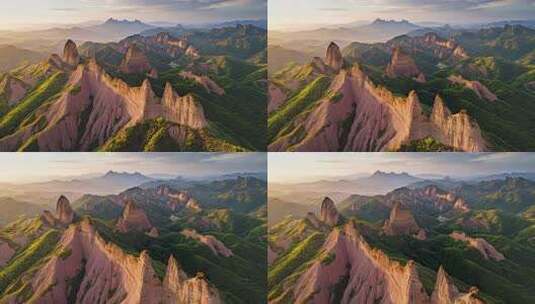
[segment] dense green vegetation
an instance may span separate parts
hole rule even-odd
[[[4,116],[0,118],[0,137],[8,135],[14,132],[20,124],[38,108],[61,91],[67,79],[65,73],[57,72],[49,78],[44,81],[26,96],[16,107],[11,110]]]
[[[295,95],[289,99],[285,105],[270,115],[268,122],[268,141],[270,142],[277,137],[283,136],[286,130],[290,131],[293,130],[287,126],[297,116],[311,109],[315,103],[323,96],[325,95],[330,82],[329,78],[325,76],[320,76],[313,81]]]

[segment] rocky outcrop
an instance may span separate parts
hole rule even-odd
[[[321,205],[320,214],[320,220],[324,223],[330,226],[335,226],[339,224],[341,219],[341,217],[333,201],[329,198],[324,198],[324,199]]]
[[[327,49],[325,60],[326,65],[336,72],[339,72],[342,68],[344,64],[344,60],[341,52],[339,47],[336,43],[332,42],[331,42]]]
[[[146,234],[150,237],[154,238],[158,238],[160,235],[160,234],[157,228],[156,227],[152,227],[150,231]]]
[[[393,207],[391,211],[389,219],[385,221],[383,228],[384,234],[391,236],[404,235],[408,235],[413,236],[419,239],[426,239],[426,235],[424,230],[419,227],[414,218],[410,210],[406,207],[402,206],[400,202],[396,202]]]
[[[481,131],[476,122],[472,120],[465,110],[453,115],[445,105],[441,97],[437,95],[434,104],[431,116],[431,122],[437,127],[440,132],[435,136],[439,141],[462,151],[469,152],[479,152],[487,150],[487,145],[482,136]]]
[[[10,107],[15,106],[18,102],[22,100],[30,88],[30,86],[23,81],[7,73],[0,82],[0,100],[5,100]]]
[[[179,271],[176,261],[170,261],[164,283],[159,280],[153,268],[151,259],[146,251],[142,252],[139,257],[127,254],[119,247],[114,244],[105,242],[96,231],[90,221],[86,219],[80,223],[72,226],[64,232],[57,249],[61,254],[52,256],[36,273],[31,280],[30,285],[33,292],[29,301],[46,304],[57,304],[78,303],[82,304],[97,303],[137,303],[160,304],[192,303],[196,304],[220,303],[218,292],[203,279],[195,278],[188,278],[186,274]],[[189,296],[190,301],[182,301],[183,289]],[[11,299],[10,303],[18,304],[23,302],[17,299]],[[79,282],[79,286],[72,286],[73,282]]]
[[[71,206],[69,201],[66,197],[62,195],[58,200],[57,202],[56,211],[56,217],[59,223],[63,224],[64,225],[68,225],[72,223],[75,217],[75,214]]]
[[[442,266],[440,266],[437,276],[434,290],[431,297],[431,304],[483,304],[484,302],[476,297],[478,292],[476,288],[472,288],[468,293],[464,294],[459,292],[457,288]]]
[[[129,47],[119,67],[120,71],[127,74],[135,74],[144,73],[148,72],[152,70],[152,68],[147,57],[139,47],[132,43]]]
[[[426,35],[419,37],[413,37],[413,45],[416,47],[423,47],[428,49],[432,51],[433,55],[442,60],[447,60],[455,62],[465,59],[469,58],[469,56],[462,46],[461,46],[452,39],[447,40],[440,37],[435,33],[427,33]]]
[[[294,303],[332,303],[334,296],[333,289],[342,279],[347,283],[340,292],[339,303],[345,304],[354,303],[373,303],[380,299],[382,303],[429,303],[429,297],[425,292],[417,272],[415,263],[411,261],[404,266],[397,262],[391,260],[379,250],[372,249],[358,232],[352,223],[348,223],[344,227],[334,229],[330,234],[320,250],[326,256],[332,256],[334,260],[327,262],[320,260],[313,262],[303,274],[299,276],[292,291],[288,291],[293,293]],[[270,303],[280,303],[276,300]]]
[[[397,151],[404,145],[413,141],[431,137],[447,146],[460,151],[479,152],[488,150],[486,143],[477,124],[464,112],[451,114],[438,96],[433,115],[427,116],[423,111],[417,94],[413,90],[406,98],[398,97],[383,87],[375,86],[357,65],[351,68],[342,70],[335,76],[326,92],[330,92],[316,102],[313,108],[305,114],[297,116],[288,126],[287,131],[268,146],[270,151],[374,151]]]
[[[119,219],[116,225],[117,230],[122,233],[125,233],[133,231],[142,232],[146,232],[151,231],[153,227],[143,209],[137,207],[135,203],[130,199],[126,204],[122,215]]]
[[[287,99],[287,97],[283,90],[276,85],[270,82],[268,85],[268,113],[271,113],[280,108],[284,103]]]
[[[471,247],[475,249],[480,252],[483,257],[487,260],[491,259],[495,261],[503,261],[506,257],[501,253],[493,246],[484,239],[480,238],[472,238],[468,236],[463,232],[454,231],[449,235],[453,239],[467,243]]]
[[[215,255],[226,257],[230,257],[234,255],[232,251],[226,247],[223,243],[213,236],[211,235],[203,235],[192,229],[185,229],[180,233],[188,238],[194,239],[208,247]]]
[[[193,72],[189,71],[184,71],[179,74],[179,75],[184,78],[189,79],[194,81],[201,86],[209,93],[213,93],[220,96],[224,95],[225,93],[224,89],[222,88],[216,83],[213,80],[206,76],[202,76],[196,75]]]
[[[11,259],[12,258],[16,251],[7,241],[0,239],[0,267],[2,267],[6,265]]]
[[[80,55],[79,55],[77,46],[73,41],[69,39],[66,43],[64,47],[63,56],[62,61],[63,59],[63,62],[71,66],[72,67],[76,67],[80,62]]]
[[[332,303],[336,298],[336,303],[344,304],[361,303],[404,304],[461,304],[463,300],[468,300],[472,304],[482,304],[477,301],[477,292],[474,288],[467,294],[460,293],[447,276],[443,270],[439,270],[436,287],[431,297],[427,293],[420,278],[416,263],[410,259],[405,265],[393,260],[380,250],[371,247],[357,230],[354,222],[348,222],[342,227],[335,227],[317,252],[321,253],[319,257],[307,264],[307,268],[296,277],[286,281],[281,284],[283,290],[277,298],[270,299],[269,304],[287,303],[290,298],[292,303],[309,304]]]
[[[162,110],[159,112],[163,113],[164,118],[176,123],[187,126],[194,129],[199,129],[207,127],[208,123],[205,117],[202,105],[192,95],[188,95],[181,97],[174,91],[170,83],[167,82],[162,99]]]
[[[392,52],[391,62],[389,64],[386,69],[386,76],[393,78],[401,77],[418,78],[423,82],[425,82],[425,77],[420,71],[417,66],[412,57],[407,54],[399,47],[395,47]]]
[[[42,117],[40,121],[44,122],[45,126],[35,124],[26,127],[11,136],[0,139],[0,151],[12,151],[16,150],[33,136],[40,151],[85,151],[92,150],[96,146],[101,146],[120,131],[138,124],[147,120],[162,117],[173,123],[178,124],[177,128],[186,127],[196,129],[208,126],[201,104],[191,95],[180,97],[176,94],[170,85],[166,86],[165,94],[161,100],[156,97],[148,80],[144,81],[140,87],[131,87],[122,80],[109,76],[93,59],[86,64],[80,65],[71,75],[60,96],[50,104],[46,111],[38,112]],[[171,136],[174,131],[170,127],[168,132]],[[181,143],[178,138],[176,142]]]
[[[447,78],[451,83],[458,84],[462,85],[468,89],[472,90],[480,99],[485,99],[489,101],[496,101],[498,100],[497,96],[493,93],[485,86],[478,81],[472,81],[464,79],[461,75],[452,75]]]
[[[165,294],[166,299],[165,303],[172,304],[192,303],[201,304],[218,304],[223,303],[217,290],[206,281],[203,274],[199,273],[195,278],[188,279],[187,276],[173,256],[171,256],[168,263],[167,270],[163,285],[167,293]]]

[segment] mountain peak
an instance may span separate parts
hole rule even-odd
[[[150,64],[148,59],[143,51],[133,42],[129,47],[124,58],[119,68],[122,72],[127,74],[134,73],[142,73],[149,72],[152,68]]]
[[[57,202],[56,209],[56,217],[57,219],[61,224],[68,225],[72,223],[74,219],[74,212],[71,206],[69,201],[65,196],[61,195]]]
[[[325,61],[327,65],[337,72],[343,67],[343,57],[339,47],[335,42],[331,42],[327,49],[326,55],[326,59]]]
[[[397,235],[411,235],[417,238],[422,239],[426,238],[424,230],[419,227],[414,218],[409,208],[407,208],[400,203],[402,202],[396,201],[391,211],[389,219],[385,221],[383,229],[386,235],[394,236]]]
[[[80,55],[79,57],[78,49],[76,44],[73,40],[69,39],[68,39],[64,47],[63,56],[63,61],[68,64],[74,67],[75,67],[79,64],[80,60]]]
[[[116,225],[117,228],[120,232],[125,233],[132,231],[136,231],[141,232],[150,231],[153,227],[144,211],[135,204],[133,200],[127,200],[122,216],[119,219]]]
[[[329,198],[327,196],[323,201],[321,205],[320,214],[320,220],[328,225],[333,226],[339,225],[338,224],[340,220],[340,216],[334,202]]]

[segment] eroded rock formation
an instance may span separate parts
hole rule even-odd
[[[0,240],[0,267],[2,267],[6,265],[11,259],[15,253],[15,249],[11,247],[9,243],[8,242],[1,239]]]
[[[194,239],[208,247],[215,255],[219,255],[225,257],[229,257],[233,256],[233,252],[228,248],[220,241],[212,235],[203,235],[192,229],[186,229],[181,232],[181,234],[189,238]]]
[[[283,291],[278,298],[270,300],[270,304],[286,303],[287,299],[293,299],[293,303],[306,304],[332,303],[336,297],[338,303],[342,304],[365,303],[395,304],[459,304],[463,303],[482,304],[483,302],[477,298],[477,289],[472,289],[466,294],[460,293],[447,276],[443,268],[439,269],[436,286],[430,298],[424,288],[414,261],[409,261],[404,265],[391,259],[379,249],[372,248],[358,232],[353,222],[349,222],[342,227],[336,227],[328,236],[322,247],[317,251],[323,254],[310,264],[304,272],[300,274],[294,283],[283,284]],[[335,286],[342,287],[335,292]]]
[[[64,232],[57,249],[61,254],[52,256],[37,272],[29,284],[33,292],[29,301],[46,304],[58,304],[77,303],[81,304],[98,303],[133,303],[166,304],[188,303],[201,304],[217,304],[221,302],[218,292],[203,277],[188,278],[186,274],[182,272],[174,259],[170,259],[164,282],[159,281],[153,268],[151,260],[147,252],[143,251],[139,257],[127,254],[119,247],[111,243],[104,241],[96,231],[89,220],[85,219],[80,223],[72,226]],[[13,297],[9,302],[18,304],[23,302]],[[79,286],[72,285],[79,281]]]
[[[148,59],[144,53],[135,44],[131,44],[128,49],[119,67],[120,71],[127,74],[136,73],[145,73],[151,71],[152,69]]]
[[[208,77],[206,76],[195,75],[193,72],[189,71],[184,71],[179,74],[184,78],[189,79],[190,79],[194,81],[200,85],[209,93],[213,93],[220,96],[224,95],[225,93],[224,89],[219,86],[218,84]]]
[[[330,226],[334,226],[338,225],[340,221],[340,217],[341,217],[333,201],[329,198],[324,198],[324,199],[321,205],[320,214],[320,220],[324,223]]]
[[[385,88],[376,86],[368,78],[356,65],[349,69],[343,69],[335,76],[326,92],[330,92],[320,99],[307,115],[298,116],[292,125],[292,130],[277,138],[269,147],[269,151],[396,151],[403,145],[413,141],[431,137],[444,144],[457,150],[472,152],[487,151],[487,145],[477,124],[463,111],[454,115],[447,108],[441,98],[437,96],[433,109],[433,114],[429,117],[423,113],[417,94],[413,91],[405,98],[395,96]]]
[[[26,94],[29,90],[30,86],[23,81],[7,73],[4,78],[0,82],[0,100],[5,100],[9,106],[13,106],[17,104]]]
[[[68,225],[72,223],[75,217],[75,214],[71,206],[69,201],[66,197],[62,195],[58,200],[57,202],[56,213],[56,217],[59,222],[64,225]]]
[[[498,100],[497,96],[493,93],[485,86],[478,81],[472,81],[464,79],[462,76],[458,75],[452,75],[448,77],[448,80],[453,83],[462,85],[471,90],[476,94],[479,98],[484,99],[491,101],[496,101]]]
[[[420,71],[417,66],[412,57],[407,54],[399,47],[395,47],[392,52],[391,62],[389,64],[386,69],[386,75],[391,78],[404,77],[414,78],[421,82],[425,82],[425,76]]]
[[[123,81],[110,76],[92,59],[86,64],[79,65],[77,69],[71,73],[66,85],[66,90],[58,97],[42,115],[46,128],[38,124],[32,124],[7,137],[0,139],[0,151],[13,151],[33,136],[35,139],[40,151],[87,151],[96,146],[102,146],[108,139],[122,130],[147,120],[162,117],[173,123],[194,129],[203,128],[208,124],[201,104],[191,95],[179,97],[170,85],[166,85],[165,93],[161,100],[156,97],[148,80],[144,81],[140,87],[130,87]],[[169,134],[174,138],[172,133],[169,129]]]
[[[134,231],[141,232],[149,232],[153,227],[143,209],[137,207],[135,203],[131,200],[127,201],[122,215],[119,219],[116,225],[117,230],[123,233]]]
[[[403,235],[408,235],[413,236],[419,239],[426,239],[426,235],[424,230],[419,227],[414,218],[410,210],[402,205],[400,202],[396,202],[393,207],[391,211],[389,219],[385,221],[383,228],[385,234],[390,236]]]
[[[473,238],[468,236],[463,232],[454,231],[449,235],[453,239],[467,243],[471,247],[475,249],[480,252],[483,257],[487,260],[491,259],[497,261],[503,261],[506,257],[501,253],[493,246],[484,239],[482,238]]]
[[[268,85],[268,113],[270,113],[278,109],[283,105],[287,98],[286,94],[283,91],[283,90],[274,84],[270,82]]]
[[[325,61],[326,65],[336,72],[340,71],[342,68],[344,64],[344,60],[341,52],[339,47],[336,43],[332,42],[331,42],[327,49]]]
[[[431,297],[431,304],[483,304],[484,302],[476,297],[478,292],[476,288],[472,288],[469,292],[465,294],[460,292],[455,285],[442,266],[440,266],[437,276],[434,290]]]
[[[80,55],[79,55],[77,46],[73,41],[69,39],[66,43],[64,48],[63,57],[62,59],[64,63],[66,63],[72,67],[76,67],[80,62]]]

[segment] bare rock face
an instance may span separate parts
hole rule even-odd
[[[421,81],[425,82],[425,76],[421,73],[413,59],[408,54],[404,53],[400,47],[395,47],[393,50],[392,56],[390,64],[386,67],[386,75],[391,78],[404,77],[409,77],[420,78]]]
[[[152,67],[151,67],[147,57],[134,43],[128,49],[124,58],[119,68],[121,72],[128,74],[135,73],[145,73],[151,71]]]
[[[59,222],[60,223],[64,225],[68,225],[72,223],[74,219],[75,215],[75,214],[71,206],[69,201],[66,197],[62,195],[58,200],[57,202],[56,213],[56,217]]]
[[[135,231],[142,232],[150,231],[153,227],[144,211],[141,208],[137,207],[133,201],[129,200],[126,204],[125,208],[122,215],[119,219],[116,225],[117,230],[122,233],[126,233],[131,231]]]
[[[194,129],[199,129],[207,127],[208,123],[205,117],[202,105],[191,95],[187,95],[182,97],[178,96],[169,83],[167,83],[165,89],[162,99],[162,112],[164,117],[169,120],[176,123],[190,127]]]
[[[431,300],[431,304],[483,304],[484,302],[477,298],[477,289],[472,288],[468,293],[464,294],[459,292],[459,291],[442,266],[440,266],[437,276],[436,281],[435,288],[432,294]]]
[[[281,107],[283,103],[287,100],[287,97],[285,93],[279,87],[274,84],[270,82],[268,85],[268,94],[269,98],[268,105],[268,113],[271,113]]]
[[[193,211],[198,212],[202,211],[201,205],[200,204],[196,199],[192,198],[191,198],[187,201],[186,205],[186,209],[187,208]]]
[[[15,249],[11,247],[9,243],[0,239],[0,267],[2,267],[6,265],[11,259],[15,253]]]
[[[233,256],[233,252],[228,248],[220,241],[213,236],[209,235],[203,235],[192,229],[186,229],[181,232],[181,234],[189,238],[194,239],[208,247],[215,255],[219,255],[225,257],[229,257]]]
[[[13,106],[17,104],[26,94],[29,90],[30,86],[23,81],[17,78],[10,75],[11,74],[7,74],[0,82],[0,99],[3,99],[7,101],[8,106]]]
[[[450,238],[457,240],[467,243],[471,247],[475,249],[480,252],[483,257],[487,260],[491,259],[495,261],[503,261],[506,257],[501,253],[493,246],[484,239],[480,238],[472,238],[468,236],[464,233],[455,231],[450,234]]]
[[[9,137],[0,139],[0,151],[16,151],[21,142],[25,142],[34,134],[40,151],[86,151],[105,144],[107,140],[122,130],[147,120],[162,117],[178,125],[196,129],[208,126],[202,106],[192,95],[181,97],[176,94],[169,84],[161,101],[155,95],[147,78],[140,87],[131,87],[123,81],[107,74],[93,59],[86,64],[80,65],[72,72],[63,92],[51,104],[47,111],[42,114],[46,122],[46,128],[33,129],[37,126],[29,126]],[[167,131],[172,135],[172,127]]]
[[[334,77],[327,91],[331,93],[316,102],[316,106],[310,111],[294,120],[290,130],[278,138],[269,145],[269,151],[342,151],[397,151],[402,146],[412,141],[431,137],[444,144],[460,151],[479,152],[488,150],[478,125],[464,112],[452,114],[439,97],[431,117],[424,114],[417,94],[413,91],[406,97],[398,97],[384,87],[376,86],[356,65],[349,69],[343,69]]]
[[[342,228],[332,230],[320,251],[327,255],[334,256],[334,260],[328,263],[321,260],[314,262],[298,279],[292,291],[296,303],[331,303],[333,299],[332,290],[339,280],[346,277],[347,283],[339,303],[343,304],[356,303],[373,303],[382,298],[381,303],[387,304],[400,303],[429,303],[429,297],[426,293],[419,278],[415,263],[411,261],[404,266],[397,262],[391,260],[379,250],[372,249],[357,231],[352,223],[348,223]],[[276,299],[273,303],[279,303]]]
[[[464,48],[451,39],[447,40],[440,37],[435,33],[428,33],[422,37],[418,37],[414,38],[417,44],[423,46],[432,50],[435,56],[443,60],[447,60],[456,62],[465,59],[469,58],[468,53],[464,49]]]
[[[474,122],[466,112],[462,111],[453,115],[445,105],[443,100],[438,95],[436,96],[431,116],[431,122],[439,129],[441,134],[438,137],[440,141],[459,150],[467,152],[479,152],[487,150],[487,145],[482,136],[481,131],[476,122]]]
[[[344,62],[344,60],[341,52],[339,47],[336,43],[332,42],[331,43],[328,47],[326,54],[325,62],[327,66],[328,66],[336,72],[338,72],[342,69]]]
[[[77,46],[73,41],[69,39],[66,43],[64,48],[63,57],[63,61],[72,67],[76,67],[80,62],[80,57],[78,51]]]
[[[425,239],[426,237],[425,232],[422,232],[422,230],[417,224],[412,214],[409,209],[404,207],[398,202],[396,202],[390,214],[390,218],[386,220],[383,229],[386,235],[392,236],[401,235],[410,235],[415,236],[420,239]]]
[[[149,236],[153,238],[155,238],[159,237],[160,234],[157,228],[156,227],[152,227],[152,229],[146,234]]]
[[[340,218],[341,217],[337,210],[335,205],[333,201],[329,198],[325,198],[322,203],[320,213],[320,220],[326,224],[330,226],[335,226],[339,224]]]
[[[194,81],[203,87],[209,93],[213,93],[220,96],[224,95],[225,93],[224,89],[222,88],[216,83],[213,80],[206,76],[202,76],[196,75],[193,72],[189,71],[184,71],[179,74],[184,78],[189,79],[190,79]]]
[[[104,303],[101,296],[106,295],[106,303],[132,303],[165,304],[192,303],[197,304],[217,304],[221,303],[218,291],[204,279],[190,278],[181,270],[174,258],[170,258],[164,282],[159,280],[152,266],[151,258],[145,250],[139,257],[127,254],[119,247],[102,239],[89,220],[85,220],[80,223],[72,226],[64,232],[59,244],[58,250],[64,254],[52,256],[36,273],[30,282],[33,293],[31,302],[47,304],[60,304],[77,303],[81,304]],[[70,284],[74,280],[81,280],[79,289],[73,295]],[[12,299],[10,303],[22,304],[22,300]]]
[[[198,49],[190,45],[190,46],[187,47],[185,54],[190,57],[194,59],[196,59],[200,57],[200,53],[199,53]]]
[[[283,285],[283,290],[279,298],[270,299],[270,303],[275,304],[287,303],[288,298],[292,298],[294,303],[320,304],[327,303],[334,303],[335,296],[338,296],[336,303],[344,304],[365,303],[396,304],[459,304],[463,303],[482,304],[476,297],[477,292],[474,288],[467,294],[460,293],[447,276],[443,270],[439,270],[436,287],[431,297],[427,294],[420,279],[416,263],[411,260],[404,265],[392,259],[379,249],[372,248],[358,232],[353,222],[349,222],[342,227],[334,228],[318,251],[323,254],[312,262],[296,280]],[[342,279],[345,284],[341,290],[334,292],[335,286],[339,287]]]
[[[493,93],[485,86],[478,81],[472,81],[464,79],[462,76],[458,75],[451,75],[448,79],[449,81],[453,83],[462,85],[471,90],[476,94],[479,98],[488,100],[489,101],[493,101],[493,102],[498,100],[497,96]]]

